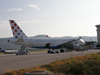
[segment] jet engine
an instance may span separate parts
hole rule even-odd
[[[79,48],[79,44],[73,44],[73,49],[78,50]]]
[[[79,48],[79,44],[70,44],[69,47],[71,49],[78,50]]]

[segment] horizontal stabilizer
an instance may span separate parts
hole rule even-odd
[[[16,42],[24,42],[23,38],[19,38]]]

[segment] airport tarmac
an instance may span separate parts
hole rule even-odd
[[[76,52],[78,51],[69,52],[54,54],[49,54],[45,52],[32,53],[29,55],[20,55],[16,56],[15,54],[1,54],[0,57],[0,74],[4,73],[6,70],[14,70],[14,69],[18,70],[22,68],[30,68],[35,66],[47,64],[54,61],[59,60],[61,60],[77,56],[81,56],[97,52],[100,52],[99,48],[97,51],[97,49],[93,49],[91,50],[86,51],[80,52],[82,51]]]

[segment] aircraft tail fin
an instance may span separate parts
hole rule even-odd
[[[18,39],[21,38],[27,38],[27,36],[25,34],[17,24],[14,20],[9,20],[11,26],[12,32],[14,37]]]

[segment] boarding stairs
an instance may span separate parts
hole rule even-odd
[[[22,54],[21,54],[24,49],[25,51],[25,46],[22,46],[20,50],[15,54],[18,55],[24,55]]]

